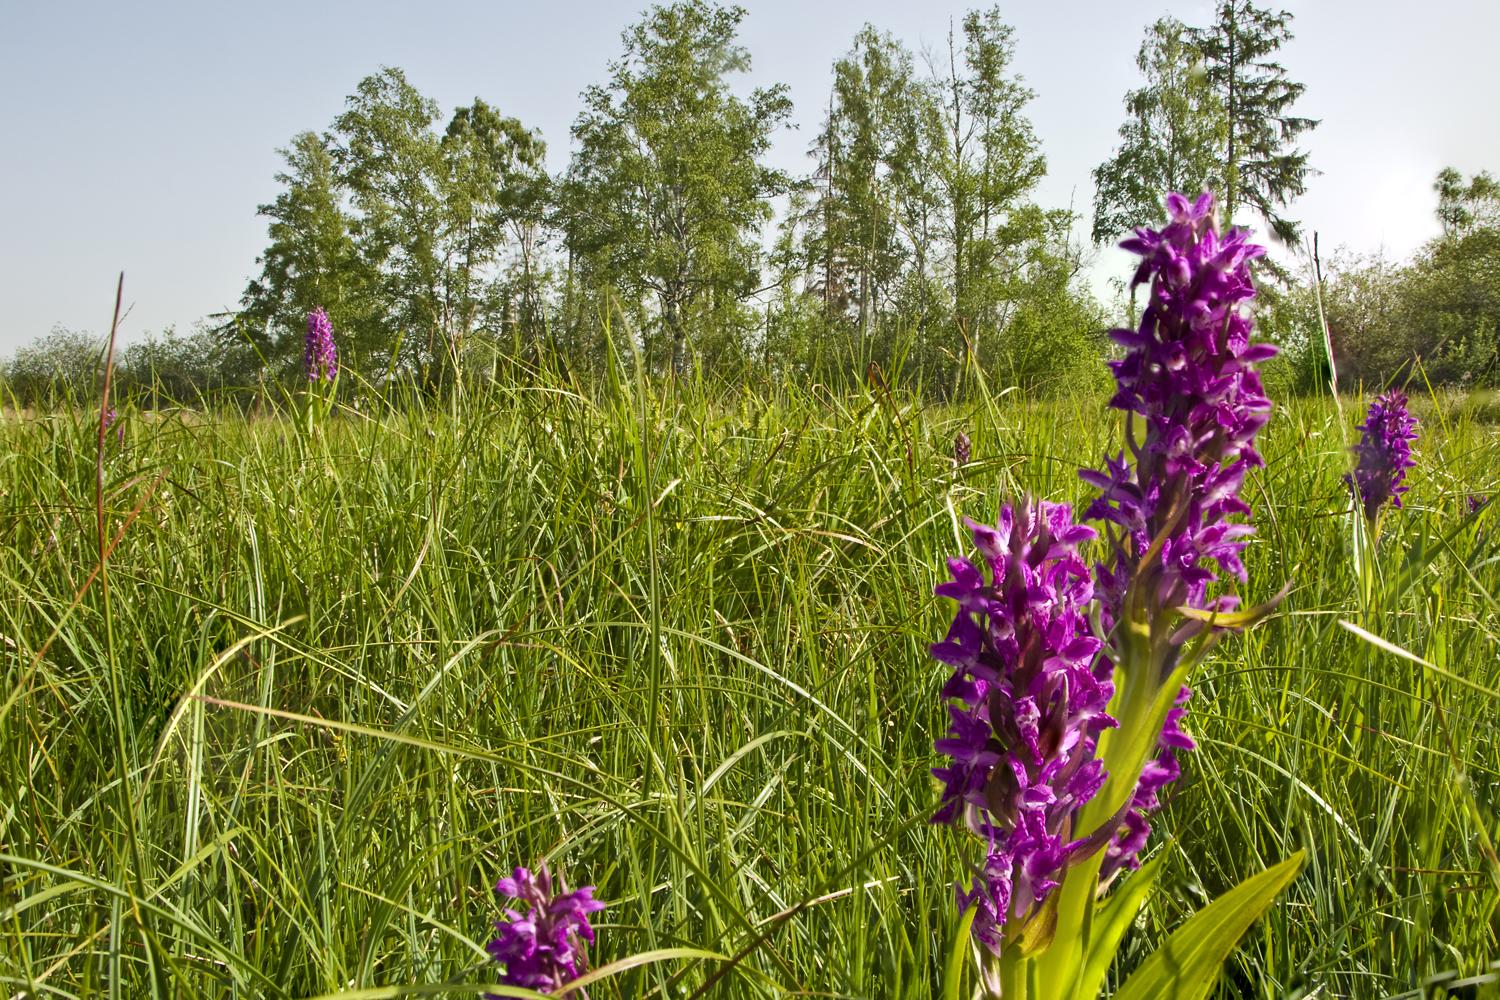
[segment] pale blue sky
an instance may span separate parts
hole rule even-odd
[[[595,2],[389,3],[120,4],[0,2],[0,355],[60,324],[99,333],[107,326],[115,272],[125,269],[130,337],[234,307],[264,242],[264,223],[254,209],[275,195],[276,149],[301,129],[324,130],[358,80],[383,64],[396,65],[444,111],[479,96],[545,133],[553,169],[564,167],[580,90],[606,77],[606,64],[619,53],[619,33],[644,4]],[[1322,174],[1292,212],[1331,244],[1404,255],[1434,234],[1432,177],[1442,165],[1500,171],[1499,93],[1493,47],[1500,30],[1498,0],[1324,0],[1288,3],[1298,38],[1282,52],[1293,77],[1309,84],[1300,111],[1325,123],[1304,142]],[[1123,92],[1137,82],[1133,58],[1145,25],[1166,12],[1202,24],[1211,6],[1207,0],[1013,0],[1001,9],[1017,30],[1017,68],[1039,95],[1029,108],[1050,166],[1038,195],[1043,204],[1091,206],[1091,169],[1114,148]],[[831,2],[748,0],[742,39],[755,58],[751,83],[789,83],[799,129],[780,134],[772,159],[788,169],[807,169],[806,148],[826,101],[831,64],[866,20],[891,31],[915,50],[942,45],[950,21],[972,4],[902,0]],[[1113,250],[1095,268],[1096,279],[1126,270]]]

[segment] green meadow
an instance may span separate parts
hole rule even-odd
[[[926,654],[953,612],[931,593],[949,556],[969,552],[962,517],[987,518],[1021,492],[1087,505],[1076,470],[1117,446],[1120,419],[1097,398],[1035,404],[1003,393],[940,406],[884,388],[835,395],[814,387],[726,391],[626,379],[593,392],[559,380],[475,389],[446,401],[348,407],[311,422],[285,406],[249,414],[127,411],[101,442],[96,410],[4,419],[0,433],[0,973],[6,997],[138,997],[475,996],[496,979],[483,948],[502,906],[490,887],[514,865],[541,862],[604,899],[592,968],[643,955],[589,986],[591,997],[931,997],[959,932],[952,891],[977,845],[951,828],[930,826],[946,671]],[[1419,399],[1422,433],[1405,508],[1386,512],[1373,560],[1358,557],[1342,476],[1364,401],[1280,401],[1244,495],[1256,510],[1246,600],[1291,591],[1268,622],[1222,641],[1195,675],[1187,725],[1197,740],[1150,843],[1167,865],[1112,974],[1115,983],[1187,915],[1246,877],[1304,848],[1306,868],[1225,966],[1219,997],[1482,997],[1497,945],[1500,666],[1500,515],[1466,502],[1500,489],[1500,429],[1460,396]],[[973,439],[973,461],[956,468],[952,441],[961,429]]]

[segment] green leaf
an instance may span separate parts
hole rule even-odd
[[[1115,1000],[1154,1000],[1165,997],[1181,1000],[1201,1000],[1206,997],[1216,981],[1223,962],[1236,947],[1246,931],[1299,872],[1305,858],[1303,850],[1292,857],[1248,879],[1219,897],[1176,929],[1164,944],[1139,966],[1115,996]]]
[[[944,983],[944,1000],[959,1000],[962,987],[962,972],[964,960],[968,953],[971,929],[977,910],[976,906],[971,905],[966,910],[961,920],[945,966]]]
[[[1092,934],[1088,942],[1084,968],[1074,987],[1074,998],[1092,998],[1098,996],[1123,937],[1155,883],[1166,854],[1162,851],[1126,879],[1123,885],[1098,907],[1092,926]]]
[[[1249,629],[1262,622],[1281,604],[1291,591],[1292,581],[1288,580],[1276,594],[1266,601],[1253,607],[1236,611],[1206,610],[1183,606],[1173,609],[1179,614],[1190,619],[1202,622],[1225,629],[1240,630]]]
[[[1030,957],[1046,950],[1054,940],[1056,931],[1059,894],[1051,893],[1043,905],[1019,931],[1008,946],[1014,948],[1022,957]]]
[[[1118,824],[1117,812],[1127,803],[1147,759],[1154,754],[1164,721],[1193,663],[1182,662],[1164,682],[1155,686],[1127,681],[1111,703],[1111,713],[1121,722],[1118,728],[1108,730],[1100,737],[1098,754],[1110,776],[1103,790],[1088,803],[1080,814],[1078,830],[1093,830],[1086,837],[1111,837]],[[1076,989],[1088,961],[1083,947],[1090,938],[1102,851],[1097,851],[1067,871],[1060,893],[1058,921],[1050,948],[1035,957],[1040,987],[1035,1000],[1057,1000],[1086,995]]]
[[[709,950],[687,947],[675,947],[654,950],[626,957],[589,972],[571,983],[571,989],[578,990],[633,968],[652,963],[678,959],[695,959],[709,961],[729,961],[728,956]]]

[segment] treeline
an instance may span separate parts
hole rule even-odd
[[[1335,258],[1325,282],[1324,306],[1341,384],[1385,385],[1395,383],[1500,387],[1500,182],[1484,171],[1467,179],[1451,168],[1441,171],[1435,183],[1442,234],[1422,248],[1407,262],[1391,262],[1380,256],[1341,255]]]
[[[457,381],[546,366],[589,384],[626,353],[638,352],[649,369],[725,380],[815,380],[835,386],[879,373],[942,397],[977,379],[1037,393],[1080,391],[1096,382],[1105,329],[1131,307],[1124,294],[1106,310],[1083,281],[1093,246],[1073,241],[1078,215],[1034,198],[1047,165],[1026,108],[1034,95],[1014,70],[1015,34],[996,9],[967,13],[936,50],[920,55],[876,26],[865,26],[838,61],[804,177],[771,169],[765,154],[792,112],[786,86],[736,91],[751,56],[736,40],[744,9],[691,0],[652,8],[622,34],[623,49],[604,82],[583,91],[567,169],[549,175],[541,134],[479,98],[445,115],[394,67],[364,78],[326,131],[297,134],[284,150],[279,195],[261,208],[269,239],[237,313],[211,321],[189,337],[158,337],[124,355],[124,382],[170,395],[298,380],[306,315],[321,306],[333,321],[344,371],[373,387],[397,381],[440,392]],[[1313,171],[1296,140],[1318,123],[1293,112],[1304,90],[1273,57],[1290,35],[1290,14],[1222,0],[1204,27],[1163,19],[1147,28],[1137,56],[1142,85],[1127,94],[1118,148],[1096,169],[1090,244],[1109,244],[1135,226],[1158,222],[1165,191],[1219,191],[1225,213],[1296,247],[1303,235],[1288,211]],[[1343,372],[1372,384],[1408,377],[1420,361],[1429,378],[1465,384],[1495,381],[1500,337],[1500,263],[1494,181],[1446,171],[1437,183],[1444,234],[1407,265],[1335,266],[1323,299]],[[1278,376],[1313,387],[1326,377],[1314,295],[1298,276],[1264,265],[1262,323],[1287,348]],[[49,384],[48,358],[80,347],[62,331],[17,355],[6,381],[23,402]],[[80,368],[58,357],[51,379]]]
[[[483,371],[501,356],[597,376],[613,355],[639,348],[649,369],[739,380],[751,372],[770,379],[858,380],[874,365],[946,393],[974,370],[1033,388],[1062,388],[1093,375],[1106,317],[1080,280],[1087,248],[1072,243],[1073,214],[1037,205],[1032,195],[1047,168],[1026,107],[1032,95],[1013,70],[1015,35],[996,10],[970,13],[954,25],[941,58],[920,60],[890,35],[866,26],[835,66],[827,109],[809,150],[814,169],[801,178],[768,167],[765,153],[793,110],[785,86],[735,90],[751,56],[736,42],[743,9],[688,1],[654,8],[623,34],[623,50],[605,82],[587,89],[571,132],[572,162],[558,177],[545,174],[541,137],[480,101],[455,110],[446,124],[401,72],[388,68],[362,82],[326,133],[300,135],[287,152],[282,195],[264,209],[272,238],[231,332],[295,370],[302,315],[321,303],[340,332],[340,346],[363,372],[401,371],[439,389],[465,368]]]

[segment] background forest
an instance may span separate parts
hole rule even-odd
[[[1033,94],[1012,67],[1017,38],[996,7],[966,14],[937,48],[920,52],[869,24],[836,63],[820,131],[807,137],[811,171],[796,177],[764,165],[771,138],[792,111],[787,87],[736,88],[752,57],[736,39],[745,10],[697,1],[654,7],[628,28],[605,80],[582,93],[566,171],[547,173],[544,136],[483,98],[445,113],[396,67],[383,67],[357,83],[335,121],[289,138],[276,199],[260,207],[268,240],[237,312],[210,317],[185,335],[170,329],[132,344],[118,361],[122,392],[187,403],[207,391],[254,391],[299,378],[303,328],[309,310],[324,306],[337,332],[343,370],[373,388],[413,380],[432,392],[466,378],[548,367],[593,385],[613,355],[639,348],[648,366],[734,384],[808,379],[838,388],[879,372],[933,398],[954,398],[966,377],[1039,395],[1068,394],[1100,385],[1106,326],[1132,309],[1121,279],[1107,304],[1085,280],[1089,256],[1136,227],[1161,220],[1161,191],[1220,190],[1227,215],[1281,241],[1276,260],[1261,267],[1260,329],[1284,349],[1267,376],[1284,391],[1314,389],[1326,380],[1318,294],[1344,384],[1494,385],[1500,376],[1500,187],[1490,175],[1443,170],[1433,185],[1442,234],[1404,262],[1336,251],[1314,278],[1310,239],[1290,213],[1313,168],[1297,140],[1318,122],[1296,115],[1303,89],[1275,59],[1291,32],[1291,15],[1224,0],[1204,26],[1163,19],[1146,27],[1137,56],[1141,85],[1126,94],[1117,149],[1096,168],[1093,213],[1033,198],[1048,165],[1026,111]],[[93,394],[101,365],[100,338],[59,328],[14,355],[3,368],[5,386],[20,405]]]

